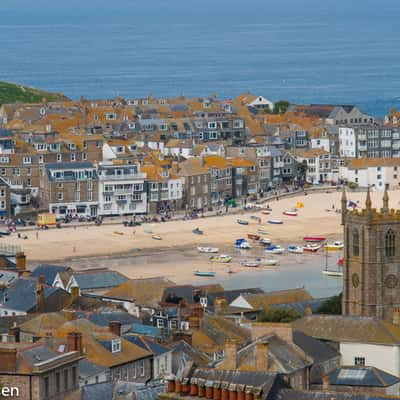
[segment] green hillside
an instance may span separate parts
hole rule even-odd
[[[0,104],[20,102],[27,103],[40,103],[44,97],[48,101],[68,100],[69,99],[60,93],[52,93],[29,87],[6,82],[0,81]]]

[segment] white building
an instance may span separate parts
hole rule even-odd
[[[330,152],[330,148],[331,148],[330,144],[330,140],[328,137],[324,137],[322,138],[312,138],[311,141],[311,148],[322,149],[326,151],[326,152]]]
[[[109,215],[142,214],[147,212],[147,197],[145,184],[146,174],[140,172],[140,165],[121,164],[123,165],[113,164],[108,165],[101,165],[98,170],[99,182],[99,215],[105,216]]]
[[[272,111],[274,107],[274,103],[271,101],[262,96],[254,96],[247,104],[246,102],[246,106],[250,107],[259,108],[265,109],[268,108]]]
[[[366,188],[368,186],[377,190],[384,190],[386,185],[388,185],[389,189],[400,189],[400,158],[394,158],[390,159],[382,158],[365,158],[363,159],[356,159],[352,160],[346,164],[339,167],[339,178],[345,182],[354,184]]]
[[[354,128],[344,127],[339,127],[338,131],[339,147],[339,153],[341,157],[348,157],[352,158],[357,156],[357,141],[356,134]]]
[[[306,181],[309,183],[314,184],[323,183],[323,182],[335,180],[335,178],[332,169],[331,154],[323,149],[317,148],[312,149],[303,151],[301,150],[292,153],[295,159],[300,163],[307,162]]]

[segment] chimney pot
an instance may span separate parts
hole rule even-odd
[[[306,316],[311,316],[312,314],[312,309],[310,304],[307,304],[305,312]]]
[[[109,328],[110,332],[117,336],[121,336],[121,322],[117,321],[110,321],[109,324]]]
[[[15,348],[0,348],[0,371],[2,372],[15,373],[16,371],[16,363],[17,349]]]
[[[323,376],[322,380],[323,384],[322,387],[323,385],[323,390],[328,390],[330,385],[330,382],[329,375],[325,375],[326,376]]]
[[[261,341],[256,344],[256,367],[257,371],[261,371],[265,372],[268,371],[269,363],[269,343],[266,341]]]
[[[83,351],[82,340],[82,334],[79,332],[69,332],[67,338],[67,352],[78,351],[81,355]]]
[[[22,252],[17,252],[16,255],[16,264],[18,271],[23,272],[21,271],[25,271],[26,267],[26,257],[24,253]]]
[[[237,346],[237,341],[233,339],[229,340],[227,340],[225,344],[225,369],[232,370],[236,370],[237,368],[237,350],[238,344]]]

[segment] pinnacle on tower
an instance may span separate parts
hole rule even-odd
[[[371,209],[372,207],[372,203],[370,195],[370,187],[368,186],[367,192],[366,203],[365,201],[366,209]]]
[[[388,186],[386,183],[385,188],[385,189],[383,197],[383,211],[386,215],[389,211],[389,201],[388,190]]]

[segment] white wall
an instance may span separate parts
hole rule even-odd
[[[339,152],[340,156],[345,157],[356,157],[356,145],[355,132],[353,128],[341,127],[340,127],[338,131],[339,143]]]
[[[329,138],[315,138],[311,139],[311,147],[314,148],[318,148],[323,149],[328,152],[330,152],[330,142]]]
[[[398,346],[391,346],[356,343],[340,343],[341,365],[354,365],[354,357],[365,357],[365,366],[372,366],[399,377],[400,375],[400,354]]]

